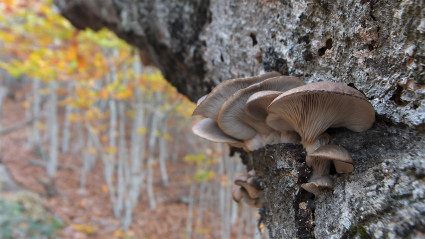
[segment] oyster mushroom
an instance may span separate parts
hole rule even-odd
[[[332,160],[333,163],[338,174],[339,173],[350,173],[354,171],[353,161],[348,151],[344,148],[340,146],[336,145],[326,145],[320,147],[316,150],[310,156],[325,158]]]
[[[250,198],[255,199],[261,197],[261,191],[259,183],[256,177],[251,177],[243,175],[236,177],[234,183],[242,187],[247,191]]]
[[[309,182],[301,185],[304,189],[316,195],[320,194],[328,189],[333,189],[333,184],[332,180],[329,175],[331,161],[333,162],[338,173],[349,173],[354,170],[353,161],[350,156],[347,150],[340,146],[336,145],[326,145],[320,147],[306,157],[306,161],[307,165],[313,167],[313,172]]]
[[[196,105],[199,106],[205,99],[208,95],[203,95],[205,96],[200,97],[197,101]]]
[[[261,198],[254,199],[250,197],[246,189],[240,186],[237,186],[233,191],[232,196],[233,200],[238,203],[244,203],[252,207],[259,208],[263,207],[264,203]]]
[[[280,132],[277,132],[267,125],[264,120],[258,120],[245,114],[244,108],[245,104],[250,96],[259,91],[269,90],[284,91],[304,84],[298,77],[280,76],[278,77],[270,78],[258,83],[252,85],[244,89],[239,90],[225,101],[220,109],[217,121],[220,128],[224,133],[242,141],[244,141],[248,150],[255,150],[267,144],[279,143],[281,139]],[[287,142],[297,142],[297,134],[291,134],[286,139]]]
[[[272,101],[268,108],[269,115],[266,120],[267,124],[272,128],[278,130],[292,130],[297,132],[301,137],[301,142],[305,148],[308,154],[312,152],[322,145],[319,138],[328,128],[335,127],[344,127],[356,132],[360,132],[369,129],[375,121],[375,113],[373,107],[362,93],[357,90],[342,83],[324,82],[317,82],[297,87],[284,92]]]
[[[249,97],[244,107],[244,112],[250,117],[256,120],[263,121],[265,122],[268,115],[267,108],[274,99],[282,93],[281,91],[259,91]],[[280,139],[277,143],[294,142],[299,140],[294,138],[299,137],[292,132],[282,129],[284,130],[276,130],[280,132]],[[273,139],[266,139],[266,142],[271,142]]]
[[[242,78],[232,79],[224,82],[216,86],[203,100],[198,100],[198,104],[193,113],[193,115],[200,115],[204,117],[213,119],[217,120],[219,110],[223,103],[232,95],[237,91],[245,88],[251,85],[272,77],[280,76],[281,74],[277,72],[270,72],[258,76],[247,78]]]
[[[192,127],[192,131],[195,135],[213,142],[222,143],[226,143],[232,146],[237,147],[242,147],[244,146],[243,142],[236,139],[224,133],[218,126],[216,121],[212,119],[208,118],[204,118],[199,121]]]

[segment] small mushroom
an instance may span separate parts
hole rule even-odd
[[[208,118],[204,118],[197,122],[192,128],[193,133],[198,136],[207,140],[219,143],[226,143],[232,145],[230,146],[238,147],[242,147],[244,146],[243,142],[240,141],[224,133],[218,126],[216,121]]]
[[[326,189],[332,189],[333,187],[332,179],[329,176],[330,164],[331,160],[333,162],[338,173],[351,173],[354,169],[353,162],[348,152],[343,147],[336,145],[326,145],[320,147],[306,157],[306,161],[307,165],[313,167],[313,172],[311,177],[308,183],[301,185],[304,189],[316,195],[320,194],[322,192]]]
[[[338,173],[350,173],[354,171],[353,161],[348,151],[344,148],[340,146],[336,145],[326,145],[320,147],[316,150],[314,152],[311,156],[326,158],[327,158],[332,161],[334,165],[337,172]]]
[[[261,191],[259,183],[256,177],[248,177],[244,175],[243,175],[236,177],[234,183],[242,187],[247,191],[250,198],[255,199],[260,198],[262,193]]]
[[[270,72],[258,76],[247,78],[242,78],[232,79],[224,82],[218,85],[209,93],[205,99],[199,102],[192,115],[200,115],[204,117],[213,119],[217,120],[219,110],[223,103],[232,95],[237,91],[245,88],[251,85],[272,77],[280,76],[281,74],[277,72]]]
[[[317,177],[309,182],[301,185],[301,187],[305,189],[307,191],[314,194],[316,196],[320,195],[329,190],[332,190],[333,188],[333,184],[332,179],[328,176],[325,176],[321,177]]]
[[[272,101],[268,108],[269,115],[266,120],[267,124],[272,128],[278,130],[292,130],[297,132],[301,137],[301,142],[306,149],[307,153],[312,153],[316,148],[322,144],[317,142],[322,134],[330,127],[345,127],[356,132],[360,132],[369,129],[375,120],[375,113],[373,108],[364,95],[357,90],[342,83],[324,82],[317,82],[297,87],[284,92]]]
[[[264,201],[263,203],[262,198],[252,199],[249,195],[246,189],[240,186],[237,186],[234,190],[232,194],[233,200],[238,203],[244,203],[252,207],[259,208],[263,207]]]
[[[270,78],[258,83],[252,85],[244,89],[239,90],[223,103],[222,107],[220,109],[217,122],[223,132],[235,138],[245,142],[246,145],[249,150],[254,150],[267,144],[280,141],[280,134],[267,125],[264,120],[258,120],[247,115],[244,110],[245,104],[250,96],[257,92],[267,90],[285,91],[304,84],[298,77],[280,76],[278,77]],[[296,143],[297,137],[295,133],[292,138],[288,137],[291,140]]]

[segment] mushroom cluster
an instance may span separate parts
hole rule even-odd
[[[234,182],[236,184],[236,188],[234,189],[232,194],[233,200],[239,203],[244,203],[252,207],[259,208],[263,207],[264,201],[263,193],[260,187],[260,184],[257,178],[254,170],[250,170],[246,175],[241,175],[237,177]]]
[[[355,132],[365,131],[370,128],[375,120],[375,113],[373,107],[364,95],[356,89],[341,83],[327,82],[320,82],[305,84],[297,77],[283,76],[273,71],[256,77],[233,79],[220,84],[209,94],[201,98],[193,114],[204,117],[194,125],[192,129],[195,134],[211,141],[224,143],[250,151],[258,149],[268,144],[285,143],[301,143],[307,152],[306,163],[313,168],[313,174],[308,183],[300,185],[306,190],[316,195],[334,187],[329,174],[331,163],[335,166],[337,173],[349,173],[354,170],[353,161],[347,151],[339,145],[328,145],[330,137],[325,131],[329,128],[345,127]]]
[[[192,131],[197,135],[213,142],[226,143],[232,146],[243,148],[248,151],[252,151],[260,148],[268,144],[285,143],[297,143],[299,139],[296,133],[292,131],[276,131],[266,124],[267,111],[266,107],[271,101],[281,93],[305,84],[298,77],[283,76],[276,72],[271,72],[259,76],[248,78],[239,78],[223,82],[214,88],[211,93],[200,98],[192,115],[199,115],[204,117],[192,127]],[[270,94],[260,95],[255,93],[267,92]]]

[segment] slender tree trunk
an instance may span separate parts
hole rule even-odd
[[[4,100],[7,95],[8,91],[5,87],[1,86],[0,87],[0,131],[2,131],[3,127],[2,128],[3,111],[3,104]],[[0,133],[0,160],[1,162],[2,154],[2,149],[1,145],[2,138],[1,140],[2,135]]]
[[[58,162],[58,153],[59,148],[58,146],[59,138],[58,140],[59,134],[59,129],[57,117],[57,93],[58,83],[55,81],[51,81],[49,84],[50,93],[49,94],[49,103],[50,103],[48,116],[48,120],[49,124],[48,126],[50,139],[49,154],[49,160],[47,165],[47,172],[50,179],[53,180],[56,175],[57,166]]]
[[[161,120],[162,128],[161,126],[162,133],[160,138],[159,136],[159,154],[158,158],[160,169],[162,182],[163,186],[167,187],[168,185],[168,177],[166,165],[166,160],[168,157],[168,138],[164,136],[169,133],[168,132],[167,121],[166,119],[168,114],[164,113],[162,116],[163,119]]]
[[[117,211],[121,212],[123,211],[124,201],[125,194],[127,194],[125,176],[125,165],[127,162],[127,154],[125,134],[125,106],[123,102],[118,102],[118,114],[120,118],[119,123],[119,132],[118,130],[119,138],[118,158],[117,161],[117,186],[116,184],[117,192],[117,199],[116,203]]]
[[[70,132],[70,127],[71,125],[70,120],[70,116],[72,112],[72,108],[71,104],[67,104],[65,107],[65,113],[63,126],[62,137],[62,146],[61,148],[63,153],[67,153],[69,148]],[[69,82],[68,87],[69,92],[71,92],[72,88],[72,86]]]
[[[88,173],[91,169],[95,162],[95,156],[93,153],[94,146],[92,137],[87,136],[86,143],[87,141],[87,145],[86,149],[83,154],[82,158],[83,162],[83,166],[81,171],[80,186],[80,193],[85,196],[86,189],[87,175]]]
[[[31,137],[29,140],[33,148],[34,147],[41,147],[41,135],[40,131],[39,126],[41,119],[41,97],[39,92],[41,87],[41,80],[37,79],[33,79],[32,92],[33,97],[32,108],[32,115],[36,120],[34,124],[31,128]]]
[[[194,195],[195,191],[196,183],[191,183],[190,188],[189,197],[188,214],[186,224],[186,239],[191,239],[192,237],[193,218],[194,204]]]

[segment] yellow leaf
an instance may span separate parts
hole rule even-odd
[[[138,129],[137,132],[139,134],[145,134],[147,132],[147,128],[146,127],[142,127]]]
[[[106,149],[106,153],[107,152],[111,154],[115,154],[117,151],[117,149],[116,148],[112,146],[108,146]]]
[[[84,232],[85,233],[89,235],[90,235],[96,232],[97,231],[97,227],[86,224],[72,224],[71,227],[78,231]]]

